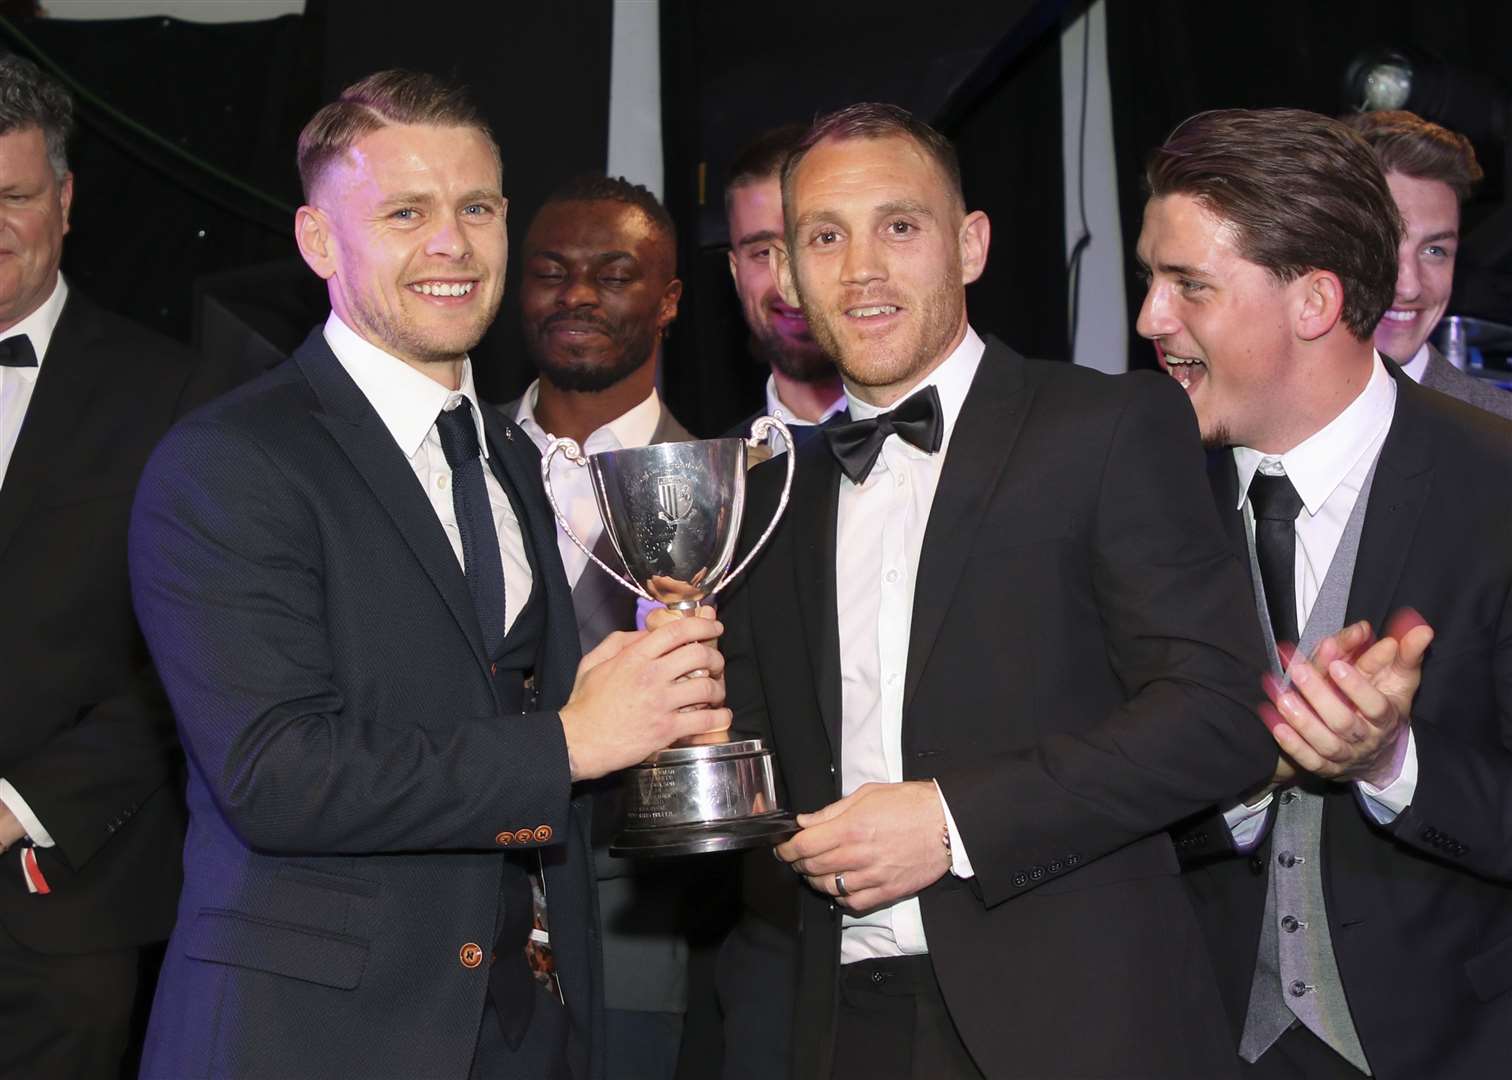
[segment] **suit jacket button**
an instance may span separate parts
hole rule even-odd
[[[1292,852],[1288,851],[1284,851],[1278,854],[1277,859],[1278,864],[1284,868],[1292,868],[1298,860]]]
[[[477,968],[482,963],[483,955],[481,947],[476,942],[466,942],[459,951],[459,960],[463,967],[469,969]]]
[[[549,825],[544,824],[537,827],[534,831],[533,837],[536,842],[541,843],[545,843],[551,839],[553,831]]]
[[[1043,866],[1036,865],[1030,869],[1030,876],[1032,880],[1038,881],[1045,877],[1046,871]]]
[[[1048,867],[1049,872],[1053,874],[1061,872],[1063,865],[1060,860],[1052,860]]]
[[[1079,855],[1074,854],[1070,854],[1065,857],[1065,863],[1068,868],[1073,868],[1081,862]]]
[[[493,677],[497,675],[497,663],[495,662],[490,664],[490,673]]]
[[[495,836],[496,843],[501,846],[509,846],[513,840],[513,834],[508,831],[501,831]]]
[[[1265,861],[1261,855],[1255,853],[1249,861],[1249,864],[1252,874],[1258,875],[1263,873],[1265,869]]]
[[[1029,880],[1028,875],[1021,871],[1014,875],[1013,880],[1014,885],[1021,888],[1027,885]]]
[[[529,843],[533,840],[534,836],[533,830],[528,828],[521,828],[514,833],[516,842],[523,844]]]

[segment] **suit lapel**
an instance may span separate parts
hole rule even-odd
[[[1433,418],[1424,407],[1422,389],[1390,365],[1387,366],[1397,384],[1397,399],[1391,425],[1381,451],[1371,489],[1349,597],[1347,622],[1366,618],[1379,633],[1383,627],[1431,487],[1434,464]]]
[[[794,583],[802,613],[801,624],[808,656],[812,657],[822,718],[834,755],[840,754],[841,712],[841,692],[836,577],[836,515],[841,472],[823,439],[817,439],[798,451],[788,512],[792,519],[788,529],[792,538]]]
[[[396,526],[465,633],[481,666],[488,666],[478,621],[461,567],[433,509],[416,480],[412,469],[384,424],[340,364],[317,327],[293,357],[321,402],[314,418],[326,428]]]
[[[962,575],[970,549],[1017,438],[1033,396],[1026,382],[1023,359],[996,339],[990,339],[953,431],[925,531],[916,578],[904,698],[905,716]]]
[[[71,295],[65,303],[38,375],[0,492],[0,555],[5,551],[39,491],[52,461],[68,444],[100,375],[103,351],[90,346],[87,310],[77,296]]]

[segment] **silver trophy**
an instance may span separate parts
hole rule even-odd
[[[787,505],[794,469],[793,436],[780,420],[766,415],[753,423],[750,437],[664,443],[585,456],[573,438],[552,438],[540,466],[546,493],[562,531],[589,559],[639,597],[687,613],[712,598],[747,566],[771,536]],[[624,829],[611,843],[611,855],[677,855],[740,849],[779,842],[797,831],[793,817],[777,805],[772,754],[756,736],[722,732],[683,739],[626,771],[626,813]],[[731,570],[745,505],[747,450],[760,445],[775,430],[787,446],[787,475],[773,519],[742,562]],[[551,486],[550,465],[557,453],[588,471],[605,532],[630,575],[625,578],[597,557],[575,533],[557,503]]]

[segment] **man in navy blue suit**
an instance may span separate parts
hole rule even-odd
[[[625,767],[680,736],[727,725],[713,620],[683,620],[652,633],[617,633],[579,662],[578,635],[533,443],[515,424],[477,402],[468,354],[495,316],[503,290],[507,245],[499,152],[484,120],[460,89],[425,75],[387,71],[355,83],[307,124],[298,147],[306,198],[294,225],[302,257],[328,284],[333,313],[287,363],[178,425],[154,454],[138,492],[130,538],[134,597],[190,757],[185,886],[149,1030],[144,1076],[275,1076],[579,1077],[602,1075],[601,985],[585,801],[572,784]]]

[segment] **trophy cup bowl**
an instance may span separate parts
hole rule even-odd
[[[785,424],[770,416],[754,421],[750,437],[664,443],[585,456],[574,439],[552,438],[540,466],[547,497],[565,534],[592,562],[640,597],[689,614],[736,577],[767,542],[786,508],[794,469],[793,440]],[[757,735],[719,732],[685,738],[624,771],[625,822],[609,849],[614,856],[679,855],[740,849],[779,842],[798,831],[793,817],[777,803],[772,755]],[[787,446],[787,476],[774,517],[740,564],[732,568],[745,506],[747,452],[776,430]],[[621,575],[594,555],[567,523],[551,488],[550,466],[558,452],[577,466],[587,468],[604,529],[630,577]]]

